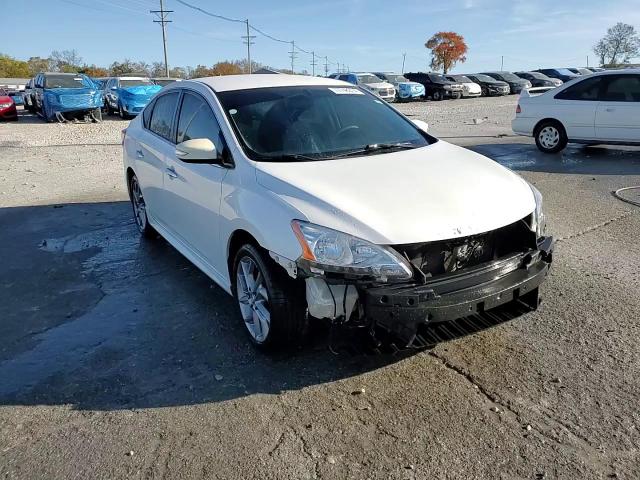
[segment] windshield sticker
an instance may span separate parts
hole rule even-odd
[[[233,115],[237,114],[237,110],[235,109],[230,109],[229,112],[232,116]]]
[[[357,95],[363,95],[365,94],[358,89],[356,88],[344,87],[340,87],[342,88],[329,88],[329,91],[330,90],[336,94]]]

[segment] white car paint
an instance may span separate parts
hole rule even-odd
[[[358,84],[369,90],[373,93],[377,95],[381,98],[387,101],[394,101],[396,96],[396,91],[395,87],[391,83],[384,81],[370,83],[366,83],[361,80],[365,75],[374,75],[370,73],[361,72],[355,74],[358,79]]]
[[[636,69],[605,71],[582,77],[552,90],[545,87],[524,90],[519,99],[519,111],[512,123],[513,132],[527,136],[534,136],[536,127],[542,120],[551,119],[559,121],[565,129],[569,141],[592,143],[618,143],[633,144],[640,143],[640,98],[635,98],[628,92],[625,101],[613,101],[598,97],[588,99],[574,100],[557,98],[565,91],[583,82],[598,78],[604,81],[612,81],[611,76],[631,76],[640,80],[640,70]]]
[[[126,131],[123,144],[124,170],[136,173],[144,195],[149,223],[176,248],[224,289],[231,293],[231,281],[228,266],[229,242],[235,231],[244,230],[250,234],[282,264],[300,258],[302,249],[291,228],[291,220],[302,220],[351,234],[378,245],[435,241],[482,233],[510,224],[531,214],[537,206],[530,186],[516,174],[483,156],[440,140],[428,146],[399,152],[321,161],[276,163],[256,162],[246,155],[214,92],[283,86],[312,86],[353,87],[346,82],[323,78],[283,75],[235,75],[186,81],[166,86],[156,99],[172,92],[188,89],[203,97],[215,115],[234,161],[233,169],[220,165],[184,163],[177,158],[175,145],[144,128],[142,114],[132,120]]]

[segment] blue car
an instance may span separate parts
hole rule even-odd
[[[154,95],[163,88],[155,84],[151,79],[143,77],[115,77],[107,80],[104,87],[104,109],[109,114],[113,114],[117,112],[122,119],[130,118],[139,114],[149,102]]]
[[[425,87],[419,83],[410,81],[402,75],[388,72],[387,73],[379,72],[374,72],[375,75],[391,84],[395,87],[396,91],[397,100],[404,101],[418,99],[424,99],[425,95]]]
[[[35,111],[43,116],[47,122],[57,120],[62,122],[71,119],[82,118],[97,121],[102,120],[101,113],[102,93],[89,77],[83,74],[71,73],[39,73],[34,80]]]

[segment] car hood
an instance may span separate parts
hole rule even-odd
[[[0,95],[0,102],[3,103],[12,103],[13,101],[13,100],[10,96],[6,96],[2,95],[1,97]]]
[[[386,89],[393,88],[393,85],[389,83],[385,82],[378,82],[374,83],[368,83],[364,84],[369,88],[380,89]]]
[[[256,162],[256,177],[259,184],[273,192],[300,212],[308,221],[348,233],[378,244],[403,244],[442,240],[482,233],[510,224],[529,215],[535,208],[534,197],[528,184],[516,174],[488,158],[463,148],[440,141],[429,146],[392,153],[332,160],[292,163]]]
[[[406,87],[404,88],[410,87],[414,87],[414,86],[423,88],[423,85],[417,82],[413,82],[409,81],[410,82],[398,82],[398,87]]]

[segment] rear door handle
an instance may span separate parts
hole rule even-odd
[[[167,175],[171,178],[177,178],[178,176],[177,172],[176,172],[174,167],[167,167],[166,170]]]
[[[141,149],[137,149],[139,150],[136,150],[136,155],[138,159],[140,159],[144,158],[144,153]]]
[[[605,109],[607,110],[605,111],[610,112],[614,112],[615,110],[615,108],[609,107]]]

